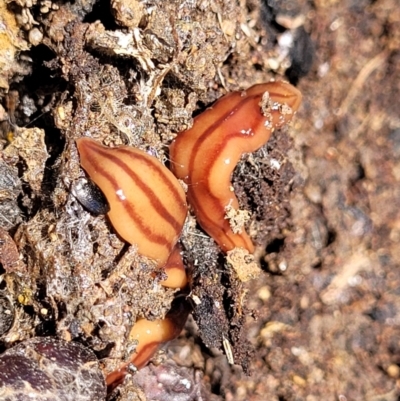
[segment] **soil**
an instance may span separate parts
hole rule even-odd
[[[263,401],[400,400],[400,124],[398,95],[400,91],[400,6],[397,0],[269,0],[207,1],[94,0],[69,2],[10,0],[0,7],[0,83],[0,303],[0,355],[19,355],[13,348],[37,338],[56,337],[65,342],[75,341],[91,350],[88,359],[106,374],[121,365],[132,345],[127,343],[127,334],[137,318],[163,318],[173,303],[186,302],[193,310],[182,333],[142,369],[107,396],[107,400],[208,400]],[[244,156],[233,173],[232,184],[242,209],[250,213],[246,226],[256,245],[255,259],[263,270],[256,280],[239,281],[230,261],[190,216],[180,237],[185,262],[190,272],[190,289],[181,293],[161,287],[155,266],[118,237],[102,211],[105,202],[98,195],[93,212],[76,195],[75,184],[84,177],[74,140],[89,135],[111,146],[123,144],[139,147],[168,165],[168,144],[182,131],[191,126],[193,117],[226,93],[273,79],[287,79],[303,92],[303,103],[292,124],[276,131],[268,143],[254,154]],[[102,383],[95,383],[98,396]]]

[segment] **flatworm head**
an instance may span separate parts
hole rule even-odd
[[[139,253],[156,261],[159,268],[165,265],[180,235],[187,213],[186,197],[183,189],[173,174],[159,161],[154,157],[136,148],[125,146],[109,148],[90,138],[81,138],[76,141],[81,161],[81,165],[91,178],[103,192],[110,206],[108,216],[117,233],[127,242],[137,245]]]

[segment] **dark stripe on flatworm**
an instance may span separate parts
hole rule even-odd
[[[138,177],[128,166],[116,157],[109,154],[110,152],[106,149],[98,148],[103,145],[99,145],[91,146],[91,143],[86,143],[90,150],[110,160],[130,176],[135,185],[141,188],[149,200],[149,201],[153,208],[161,218],[171,225],[178,235],[182,227],[182,225],[169,213],[166,210],[154,192],[144,183]],[[169,240],[162,235],[155,234],[154,231],[147,226],[144,220],[135,209],[134,200],[130,200],[123,205],[129,215],[135,222],[138,226],[140,230],[150,241],[170,248],[172,245]],[[108,180],[116,192],[120,188],[118,181],[111,176],[99,163],[96,163],[96,168],[99,173]]]
[[[166,185],[171,194],[174,199],[174,203],[186,214],[186,207],[185,200],[181,196],[179,192],[176,188],[171,182],[171,177],[166,174],[163,169],[158,167],[156,161],[158,162],[158,160],[154,158],[154,161],[150,160],[141,154],[133,154],[129,149],[119,148],[118,151],[128,156],[133,158],[138,159],[145,164],[162,178],[164,185]],[[175,177],[172,178],[175,179]]]
[[[258,93],[257,95],[253,95],[243,99],[234,109],[226,113],[215,122],[197,139],[195,144],[191,153],[190,167],[189,171],[193,171],[194,166],[194,162],[206,137],[213,134],[213,133],[229,116],[234,114],[248,102],[261,96]],[[214,158],[212,154],[204,171],[205,178],[202,184],[207,188],[208,196],[208,202],[212,201],[215,208],[219,208],[223,207],[219,198],[214,195],[210,188],[209,181],[210,171],[214,164]],[[202,218],[208,220],[208,224],[224,231],[222,227],[219,227],[220,223],[212,219],[210,219],[207,210],[210,206],[204,207],[200,199],[199,199],[194,195],[195,191],[192,192],[192,197],[196,203],[196,209],[201,212]],[[244,135],[239,132],[232,132],[226,134],[219,146],[214,148],[213,154],[220,154],[230,141],[235,137],[240,137]],[[191,185],[196,185],[196,182],[191,182]],[[229,237],[227,241],[233,242]],[[232,172],[235,167],[237,166],[232,166]],[[260,115],[262,117],[261,112]]]

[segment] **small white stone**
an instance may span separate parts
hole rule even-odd
[[[30,43],[34,46],[35,46],[39,45],[42,41],[43,39],[43,35],[42,33],[37,27],[33,28],[29,31],[28,39]]]

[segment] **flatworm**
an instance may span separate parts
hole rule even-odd
[[[243,247],[253,254],[254,246],[246,231],[234,232],[226,215],[229,209],[239,210],[239,205],[230,183],[232,173],[242,154],[256,151],[268,141],[273,131],[290,121],[300,105],[301,93],[290,84],[280,81],[255,85],[243,92],[232,92],[219,99],[214,105],[195,118],[192,128],[179,134],[170,147],[171,171],[188,185],[187,197],[200,225],[219,245],[224,252]]]

